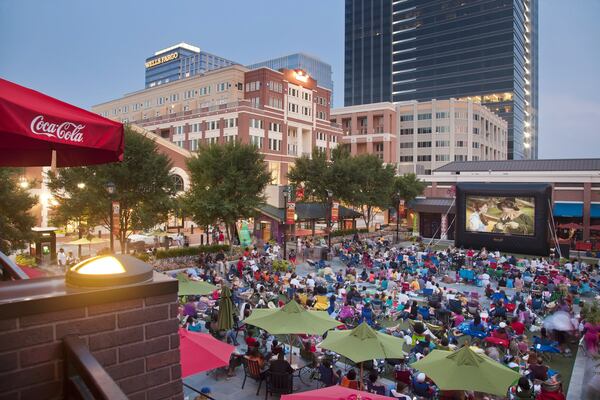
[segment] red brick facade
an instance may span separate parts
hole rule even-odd
[[[183,397],[181,375],[177,313],[177,296],[173,294],[80,307],[74,303],[75,308],[47,313],[0,319],[0,399],[62,399],[63,383],[63,347],[61,339],[66,335],[78,335],[86,342],[91,352],[130,399],[148,400],[161,399],[179,399]]]

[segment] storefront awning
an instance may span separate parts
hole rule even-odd
[[[583,217],[583,203],[573,203],[555,202],[553,210],[554,217]]]
[[[408,205],[409,208],[418,212],[433,213],[455,213],[455,205],[454,199],[450,198],[418,198],[409,202]]]
[[[590,213],[590,218],[600,218],[600,204],[591,204]]]

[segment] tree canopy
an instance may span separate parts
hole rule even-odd
[[[412,173],[408,173],[400,176],[396,176],[394,180],[394,195],[399,197],[399,199],[403,200],[408,203],[416,198],[422,194],[426,187],[425,183],[417,178],[416,174]]]
[[[18,179],[18,171],[14,169],[0,168],[0,251],[7,254],[10,252],[23,247],[26,242],[31,239],[32,235],[31,229],[35,223],[35,219],[29,211],[37,203],[37,199],[29,194],[26,189],[20,187]]]
[[[119,219],[120,223],[119,239],[123,249],[126,239],[133,230],[143,230],[151,228],[166,221],[168,213],[171,209],[175,190],[174,180],[170,171],[172,164],[167,156],[160,153],[155,141],[126,127],[125,132],[125,147],[123,162],[93,166],[61,169],[57,174],[49,174],[50,181],[49,186],[58,202],[55,212],[58,221],[76,221],[85,222],[89,226],[99,223],[109,226],[110,210],[110,201],[118,201],[120,205]],[[108,182],[115,184],[115,192],[111,197],[105,188]]]
[[[214,144],[202,147],[195,156],[188,160],[188,166],[191,176],[191,182],[190,189],[185,196],[186,209],[196,223],[203,226],[220,222],[225,223],[228,229],[227,235],[231,238],[232,228],[237,220],[255,215],[255,209],[265,202],[264,191],[267,185],[271,182],[272,178],[266,167],[263,157],[255,146],[233,142],[222,144]]]

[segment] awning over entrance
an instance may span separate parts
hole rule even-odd
[[[455,213],[455,205],[454,199],[450,198],[418,198],[408,203],[408,207],[418,212],[437,213]]]
[[[555,202],[553,210],[553,215],[556,217],[583,217],[583,203],[575,203]]]
[[[590,215],[591,218],[600,218],[600,204],[591,204]]]
[[[314,220],[324,220],[327,218],[328,208],[326,205],[319,203],[300,203],[296,203],[296,213],[298,217],[297,221],[300,222]],[[258,211],[275,219],[281,222],[283,222],[285,216],[283,208],[278,208],[267,204],[262,206],[258,207]],[[359,218],[363,215],[355,211],[340,205],[339,210],[339,217],[343,219]]]

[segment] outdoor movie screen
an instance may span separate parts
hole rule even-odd
[[[465,230],[469,232],[473,232],[528,236],[535,236],[535,197],[480,196],[482,195],[465,195]]]

